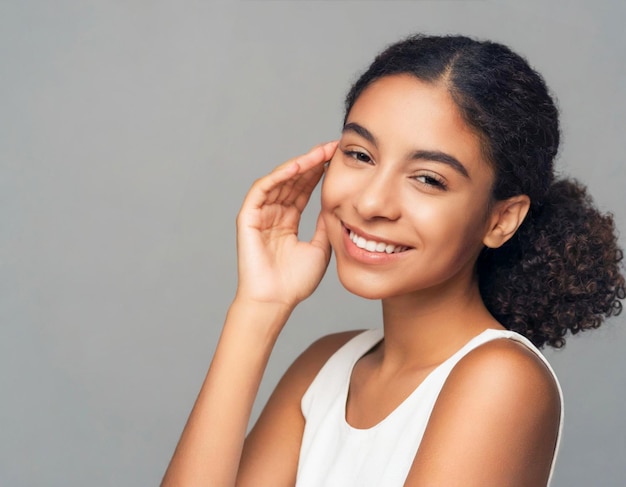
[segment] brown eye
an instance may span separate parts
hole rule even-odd
[[[363,152],[357,151],[344,151],[344,152],[347,156],[352,158],[360,162],[366,163],[370,164],[372,160],[369,155]]]
[[[446,183],[440,178],[434,175],[428,174],[424,174],[413,177],[415,180],[422,184],[435,189],[445,190],[447,187]]]

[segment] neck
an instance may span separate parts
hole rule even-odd
[[[383,361],[393,366],[402,367],[422,367],[440,363],[451,355],[473,337],[488,328],[502,328],[485,307],[479,292],[477,279],[473,277],[467,285],[445,290],[439,289],[420,292],[421,293],[390,298],[383,300],[383,316],[385,339],[381,349]]]

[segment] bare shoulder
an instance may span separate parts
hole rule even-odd
[[[561,399],[555,378],[542,359],[534,352],[520,342],[504,338],[490,341],[474,349],[459,361],[450,374],[442,390],[437,406],[447,410],[446,402],[461,400],[479,407],[493,419],[498,417],[500,412],[507,411],[501,419],[508,419],[512,427],[540,428],[544,431],[555,431],[554,427],[559,421]]]
[[[479,346],[461,359],[450,373],[437,399],[409,476],[408,485],[431,485],[545,485],[549,474],[558,434],[560,412],[560,396],[558,386],[551,372],[537,354],[521,343],[508,339],[497,339]]]
[[[561,404],[557,384],[553,375],[544,362],[537,354],[521,343],[510,339],[503,338],[490,341],[476,348],[463,357],[452,371],[443,389],[462,391],[466,394],[482,395],[488,391],[493,398],[494,394],[512,398],[521,396],[538,399],[537,405],[543,404],[547,406]]]

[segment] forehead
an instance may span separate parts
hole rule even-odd
[[[381,150],[437,150],[450,154],[476,170],[481,166],[486,166],[483,155],[480,137],[474,131],[464,120],[458,107],[446,87],[444,83],[430,83],[424,82],[410,75],[403,74],[384,77],[374,82],[364,90],[354,103],[347,118],[347,122],[355,122],[367,128],[376,138]]]

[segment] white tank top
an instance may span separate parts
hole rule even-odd
[[[563,400],[561,388],[553,370],[545,358],[531,342],[520,334],[506,330],[488,329],[472,339],[453,355],[433,370],[415,390],[389,415],[378,424],[368,429],[357,429],[350,426],[344,417],[351,373],[356,362],[383,338],[383,330],[377,329],[363,332],[350,340],[325,363],[303,396],[301,406],[306,421],[299,459],[296,487],[399,487],[404,484],[422,438],[436,400],[450,372],[460,359],[478,346],[494,339],[507,338],[520,342],[537,354],[554,376],[560,395],[561,409],[559,430],[550,473],[551,478],[560,441],[563,421]]]

